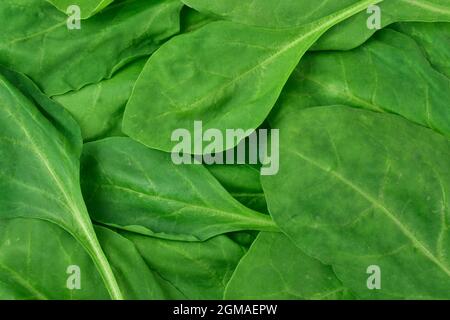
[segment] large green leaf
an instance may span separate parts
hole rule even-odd
[[[288,0],[278,1],[275,5],[273,0],[217,0],[213,1],[207,0],[181,0],[188,6],[202,13],[245,24],[273,28],[288,28],[310,23],[321,18],[358,2],[358,0],[325,1],[325,3],[318,4],[317,2],[305,0]]]
[[[399,23],[391,26],[396,30],[406,34],[413,38],[420,46],[426,54],[428,59],[435,69],[436,69],[445,75],[450,79],[450,23]]]
[[[172,162],[170,154],[148,148],[128,138],[116,137],[85,144],[82,161],[82,189],[91,216],[95,221],[122,229],[163,238],[191,241],[204,240],[223,233],[241,230],[277,230],[269,216],[247,208],[231,197],[206,169],[200,165],[177,165]]]
[[[67,26],[67,16],[56,9],[46,1],[38,0],[2,0],[0,6],[0,63],[12,69],[24,73],[33,79],[47,95],[56,95],[79,89],[85,85],[98,82],[103,79],[110,77],[113,73],[132,59],[140,56],[147,55],[157,49],[162,42],[179,30],[179,12],[181,5],[178,0],[161,0],[149,1],[141,0],[120,2],[109,7],[93,17],[81,22],[81,29],[70,30]]]
[[[193,131],[194,120],[202,120],[204,130],[215,128],[224,133],[227,128],[254,129],[262,123],[273,106],[290,74],[309,47],[329,28],[364,9],[370,4],[382,1],[364,0],[330,15],[322,14],[320,18],[308,24],[292,28],[272,29],[248,26],[225,21],[209,23],[200,29],[187,34],[175,37],[162,46],[148,61],[137,82],[126,108],[123,123],[123,131],[132,138],[152,148],[170,152],[176,142],[171,141],[171,133],[180,127]]]
[[[279,1],[275,6],[273,0],[181,0],[187,5],[201,12],[245,24],[275,28],[281,28],[290,27],[311,22],[321,17],[325,14],[330,14],[358,1],[354,0],[324,1],[320,3],[308,0],[289,0]],[[379,4],[381,12],[381,28],[394,22],[401,21],[450,21],[450,8],[447,0],[387,0]],[[334,27],[323,36],[313,48],[323,50],[342,50],[354,48],[361,44],[371,36],[376,30],[367,28],[367,21],[372,13],[362,12]]]
[[[28,219],[18,218],[16,219],[0,219],[0,299],[108,299],[109,295],[91,259],[83,247],[67,232],[55,224],[38,219]],[[70,266],[78,266],[80,271],[80,289],[69,289],[67,285],[70,270]]]
[[[244,249],[225,236],[219,236],[204,242],[183,242],[157,239],[125,232],[121,234],[98,225],[95,229],[103,249],[109,260],[125,299],[220,299],[223,295],[225,287],[237,264],[244,253]],[[100,276],[86,251],[71,235],[55,224],[44,220],[16,218],[18,219],[0,219],[0,299],[53,300],[108,299],[109,296]],[[70,288],[67,283],[72,284],[75,267],[79,272],[79,288]]]
[[[81,299],[108,299],[109,296],[100,276],[85,249],[68,233],[56,224],[39,219],[0,219],[0,299],[50,299],[54,300]],[[150,270],[132,242],[112,231],[98,226],[96,229],[99,240],[108,258],[124,297],[128,299],[162,299],[171,297],[164,292],[168,282],[160,277],[157,273]],[[74,288],[69,286],[78,275],[79,277],[79,288]]]
[[[123,235],[134,243],[136,247],[151,270],[159,274],[167,283],[166,287],[171,299],[222,299],[226,285],[245,251],[242,247],[234,242],[224,235],[215,237],[203,242],[190,242],[174,241],[163,239],[159,239],[128,232],[124,232]]]
[[[83,138],[86,140],[93,140],[108,136],[118,135],[122,135],[121,131],[123,112],[135,82],[139,75],[145,63],[146,58],[142,58],[126,66],[115,74],[110,78],[97,83],[86,86],[77,91],[72,91],[62,95],[54,96],[51,98],[58,102],[68,110],[79,124]]]
[[[412,38],[389,29],[385,29],[376,34],[369,42],[359,48],[346,52],[323,52],[308,54],[302,61],[288,82],[278,102],[279,106],[278,110],[283,114],[285,107],[298,109],[311,107],[338,104],[384,112],[396,113],[410,120],[427,127],[432,128],[450,137],[450,80],[432,67],[421,49]],[[271,118],[276,117],[277,111]]]
[[[331,106],[313,108],[297,111],[293,108],[287,110],[273,125],[280,128],[280,155],[281,163],[278,175],[263,177],[262,182],[267,198],[269,209],[276,223],[303,251],[327,264],[331,264],[339,280],[361,298],[400,298],[417,299],[450,297],[449,221],[450,213],[450,142],[445,137],[426,128],[414,124],[398,116],[346,107]],[[369,290],[367,283],[371,266],[378,266],[381,271],[381,290]]]
[[[406,21],[437,22],[450,22],[450,6],[448,0],[386,0],[379,4],[381,11],[381,27],[387,26],[395,22]],[[371,36],[377,30],[367,28],[367,21],[371,14],[363,12],[334,27],[328,32],[313,46],[312,50],[348,50],[356,47],[361,44]]]
[[[81,137],[77,125],[62,107],[43,96],[29,79],[2,69],[3,73],[21,89],[12,85],[5,76],[0,75],[0,125],[2,129],[0,135],[0,190],[0,218],[32,218],[50,221],[69,232],[82,245],[92,258],[110,293],[113,298],[121,298],[122,296],[109,264],[100,247],[90,221],[82,196],[79,183],[79,159],[81,151]],[[35,102],[40,103],[40,109],[36,108]]]
[[[66,14],[68,8],[73,5],[77,5],[80,9],[81,18],[83,19],[88,18],[93,15],[100,11],[115,0],[46,0],[51,3],[60,10]]]
[[[351,298],[351,294],[340,282],[336,277],[331,267],[324,265],[319,261],[308,256],[299,249],[282,233],[271,233],[261,232],[246,255],[242,259],[227,286],[225,294],[225,299],[310,299],[315,300]]]

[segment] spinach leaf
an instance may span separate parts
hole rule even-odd
[[[39,219],[30,219],[17,218],[13,219],[1,219],[0,228],[0,299],[31,299],[35,300],[60,299],[108,299],[109,295],[91,259],[84,248],[67,232],[56,224]],[[109,260],[125,299],[163,299],[172,297],[168,292],[171,286],[167,281],[159,276],[158,272],[149,268],[132,242],[114,231],[97,226],[95,230],[104,251]]]
[[[280,157],[282,164],[279,175],[263,177],[261,181],[267,197],[269,209],[276,223],[304,252],[326,264],[332,265],[337,277],[360,298],[403,299],[449,299],[450,262],[446,253],[449,249],[449,231],[448,224],[450,203],[447,195],[450,188],[450,140],[431,130],[414,124],[398,116],[346,107],[330,106],[312,108],[299,111],[290,109],[273,124],[280,128]],[[381,290],[369,290],[367,282],[371,265],[381,269]]]
[[[393,29],[408,35],[414,39],[425,53],[428,59],[434,68],[445,75],[450,79],[450,23],[399,23],[392,26]]]
[[[165,0],[147,1],[141,0],[120,2],[109,7],[93,17],[81,22],[81,29],[67,29],[67,15],[60,12],[47,2],[40,0],[2,0],[0,4],[0,63],[14,70],[28,75],[49,96],[62,94],[108,78],[118,69],[134,58],[152,53],[166,39],[179,31],[179,12],[181,5],[178,0]]]
[[[67,231],[55,224],[39,219],[26,219],[22,218],[8,219],[1,218],[0,223],[0,299],[25,299],[29,300],[66,299],[108,299],[109,295],[92,261],[84,248]],[[76,266],[81,273],[80,284],[80,289],[70,290],[67,284],[69,275],[67,271],[72,272],[70,266]]]
[[[258,212],[268,213],[267,206],[263,190],[260,181],[260,172],[258,168],[254,166],[245,164],[241,165],[238,164],[234,165],[210,165],[206,167],[210,172],[233,197],[246,206]]]
[[[406,21],[437,22],[450,22],[450,9],[448,5],[448,0],[387,0],[382,2],[379,6],[381,10],[381,27],[387,26],[395,22]],[[365,12],[359,14],[354,16],[329,30],[313,47],[312,50],[347,50],[352,49],[360,45],[378,30],[367,28],[367,20],[371,15]]]
[[[331,267],[324,265],[319,261],[308,256],[299,249],[282,233],[273,233],[261,232],[246,255],[239,264],[227,286],[225,294],[225,299],[310,299],[314,300],[337,299],[349,299],[353,296],[340,282],[336,277]]]
[[[82,135],[84,140],[96,140],[104,137],[122,135],[121,128],[124,109],[130,95],[135,82],[139,75],[144,65],[147,58],[141,58],[127,65],[116,73],[110,79],[106,79],[97,83],[86,86],[77,91],[72,91],[65,94],[51,97],[69,111],[80,126]]]
[[[206,169],[202,165],[181,166],[173,163],[169,154],[148,148],[128,138],[116,137],[85,144],[82,161],[82,190],[91,216],[96,222],[126,230],[162,238],[189,241],[202,241],[217,235],[229,232],[243,230],[277,230],[270,217],[247,208],[231,197]]]
[[[79,158],[81,151],[81,137],[77,125],[61,107],[42,95],[34,85],[26,77],[1,69],[4,75],[0,75],[0,125],[2,129],[0,136],[0,190],[0,218],[30,218],[50,221],[71,234],[88,252],[102,277],[109,292],[113,298],[121,299],[122,295],[110,266],[98,242],[90,221],[82,196],[79,183]],[[8,78],[18,85],[20,89],[11,84]],[[40,103],[41,112],[36,106],[35,102]]]
[[[318,19],[308,24],[292,28],[271,29],[249,26],[224,21],[212,22],[193,32],[173,38],[160,48],[148,61],[137,82],[126,108],[123,123],[123,130],[125,134],[149,147],[169,152],[176,143],[171,140],[171,133],[178,128],[192,130],[194,120],[202,119],[204,130],[214,128],[223,132],[227,129],[237,128],[244,129],[255,129],[263,122],[276,101],[285,83],[302,56],[319,37],[329,28],[364,9],[370,4],[382,1],[365,0],[328,15],[324,14]]]
[[[243,248],[223,235],[204,242],[185,242],[162,240],[130,233],[121,233],[96,225],[95,230],[104,251],[109,260],[125,299],[221,299],[227,282],[244,252]],[[67,232],[55,224],[39,219],[14,218],[16,219],[0,219],[0,299],[54,300],[108,299],[109,295],[91,259],[83,247]],[[74,271],[79,271],[79,287],[70,287],[76,284],[70,278]]]
[[[357,0],[328,1],[318,5],[315,1],[299,0],[292,0],[278,1],[276,5],[270,0],[218,0],[214,1],[204,0],[182,0],[186,5],[200,12],[223,19],[249,25],[273,28],[288,28],[310,23],[323,17],[334,13],[358,2]]]
[[[210,15],[204,14],[190,8],[186,6],[184,6],[181,11],[180,22],[181,28],[181,33],[187,33],[196,30],[209,23],[217,20],[216,18]]]
[[[115,0],[46,0],[51,3],[60,10],[65,13],[66,13],[69,6],[73,5],[77,5],[80,9],[80,14],[82,19],[88,18],[93,15],[100,11]]]
[[[314,53],[305,57],[298,67],[289,81],[279,101],[279,109],[282,114],[285,106],[292,107],[297,109],[310,107],[340,104],[382,112],[389,112],[398,114],[414,122],[433,129],[450,137],[450,109],[448,103],[450,99],[450,80],[432,67],[421,49],[414,40],[409,37],[392,30],[385,29],[375,35],[369,42],[358,48],[348,52]],[[270,118],[276,118],[277,111]],[[398,69],[400,63],[402,68]]]
[[[272,0],[218,0],[214,1],[204,0],[182,0],[185,4],[201,12],[229,20],[250,25],[277,28],[284,28],[312,22],[326,14],[330,14],[347,6],[357,2],[356,0],[326,1],[319,4],[313,1],[301,0],[278,1],[276,6]],[[381,11],[381,28],[399,21],[425,21],[429,22],[444,21],[450,21],[450,11],[447,6],[447,0],[391,0],[381,2],[379,6]],[[367,28],[367,21],[371,14],[364,11],[333,27],[313,46],[313,50],[346,50],[354,48],[366,41],[376,30]]]
[[[218,236],[202,242],[189,242],[165,240],[128,232],[121,233],[134,244],[151,270],[155,271],[167,282],[166,289],[171,299],[221,299],[228,281],[244,253],[245,249],[224,235]]]

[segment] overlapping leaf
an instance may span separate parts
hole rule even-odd
[[[349,52],[315,53],[307,55],[300,64],[291,78],[278,102],[280,113],[286,112],[285,107],[298,109],[326,105],[341,104],[378,111],[398,114],[414,122],[433,129],[450,137],[450,82],[449,78],[438,72],[431,66],[424,52],[413,39],[395,31],[387,29],[380,32],[366,44]],[[277,111],[270,117],[276,119]]]
[[[123,131],[132,138],[152,148],[170,152],[176,143],[170,140],[172,132],[180,127],[193,131],[194,120],[202,120],[204,129],[214,128],[224,132],[228,128],[255,129],[263,122],[276,101],[285,83],[302,56],[323,33],[334,25],[365,9],[368,5],[382,1],[364,0],[330,14],[321,7],[319,18],[307,24],[292,28],[272,29],[254,27],[223,21],[209,23],[199,30],[173,38],[159,49],[148,61],[136,84],[126,108],[123,123]]]
[[[231,197],[206,169],[200,165],[177,165],[172,162],[170,154],[150,149],[128,138],[111,138],[86,144],[82,161],[82,189],[91,217],[97,222],[134,232],[163,238],[190,241],[205,240],[219,234],[241,230],[277,230],[269,216],[247,208]]]
[[[227,287],[225,294],[225,299],[299,299],[304,300],[351,299],[352,295],[349,290],[344,287],[336,277],[331,267],[327,266],[303,253],[284,235],[280,233],[270,233],[262,232],[257,238],[246,255],[240,262]]]
[[[121,298],[122,294],[118,286],[110,266],[99,245],[82,198],[79,182],[79,158],[81,151],[81,138],[78,127],[63,108],[42,95],[30,80],[20,75],[3,69],[0,78],[0,124],[3,129],[0,135],[0,189],[0,219],[23,218],[38,219],[50,221],[71,234],[84,248],[92,258],[110,293],[113,298]],[[34,103],[39,102],[39,109]]]
[[[109,7],[93,17],[82,21],[79,29],[69,29],[67,25],[67,16],[56,9],[46,1],[38,0],[5,0],[0,2],[0,63],[10,68],[28,75],[49,96],[62,94],[72,90],[77,90],[86,85],[98,82],[103,79],[110,77],[113,73],[132,59],[152,53],[166,39],[179,31],[179,11],[181,7],[179,0],[167,0],[147,1],[141,0],[120,2]],[[9,17],[21,17],[13,19]]]
[[[398,116],[346,107],[330,106],[287,112],[276,121],[275,125],[280,128],[280,157],[282,164],[279,174],[271,177],[263,177],[262,181],[271,214],[278,225],[302,250],[326,264],[331,264],[339,279],[360,298],[370,298],[449,299],[450,284],[449,236],[449,229],[450,149],[450,141],[434,131],[414,124]],[[369,290],[367,270],[371,265],[381,268],[381,290]]]

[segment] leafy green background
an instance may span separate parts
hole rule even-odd
[[[318,2],[306,0],[95,0],[4,0],[0,2],[0,262],[0,299],[450,299],[450,3],[446,0],[333,0]],[[182,127],[192,131],[193,121],[202,120],[205,129],[280,129],[280,171],[274,176],[260,176],[260,164],[175,165],[171,159],[171,131]],[[381,31],[367,28],[368,6],[377,4],[381,10]],[[78,5],[81,10],[80,30],[67,29],[67,6]],[[372,290],[367,286],[369,266],[381,267],[381,288]],[[73,291],[67,287],[70,265],[81,269],[81,287]]]

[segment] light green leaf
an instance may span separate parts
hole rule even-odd
[[[218,20],[214,17],[201,13],[186,6],[184,6],[181,11],[180,23],[181,27],[181,33],[187,33],[196,30],[209,23]]]
[[[171,133],[180,127],[193,131],[193,120],[202,120],[204,130],[215,128],[224,133],[227,128],[255,129],[262,123],[273,106],[290,74],[306,51],[324,32],[334,25],[366,8],[370,4],[382,1],[364,0],[330,15],[321,15],[321,19],[295,28],[270,29],[250,26],[223,21],[210,23],[198,30],[187,34],[175,37],[160,48],[148,61],[136,84],[129,102],[126,107],[123,123],[123,131],[132,138],[152,148],[170,152],[176,142],[171,141]]]
[[[117,284],[109,264],[100,247],[90,221],[81,193],[79,182],[79,159],[81,151],[81,138],[78,127],[63,108],[41,94],[29,79],[2,69],[2,73],[14,82],[20,89],[13,86],[5,76],[0,75],[0,126],[2,130],[0,134],[0,190],[0,218],[30,218],[50,221],[71,234],[88,252],[102,277],[112,297],[118,299],[122,298],[122,294]],[[35,106],[35,102],[39,103],[39,109]]]
[[[0,219],[0,299],[40,300],[55,299],[108,299],[109,295],[91,259],[83,247],[68,233],[56,224],[38,219],[28,219],[18,218],[16,219]],[[74,284],[75,278],[71,282],[69,277],[76,274],[69,266],[76,266],[80,272],[80,288],[70,290],[66,283]]]
[[[448,195],[450,190],[450,141],[432,130],[413,124],[399,116],[345,107],[331,106],[313,108],[297,111],[290,109],[273,124],[280,129],[280,153],[281,165],[278,175],[263,177],[262,182],[267,198],[269,209],[276,223],[303,251],[325,263],[332,265],[337,277],[360,298],[405,299],[448,299],[450,290],[449,228],[450,204]],[[369,266],[378,266],[381,271],[381,289],[369,290],[367,283],[371,274]]]
[[[273,0],[181,0],[187,5],[201,12],[229,20],[250,25],[277,28],[291,27],[311,22],[357,2],[356,0],[323,1],[319,3],[315,1],[305,0],[290,0],[278,1],[275,6]],[[381,11],[381,28],[394,22],[403,21],[426,21],[430,22],[443,21],[450,21],[450,8],[447,0],[387,0],[379,4]],[[361,44],[371,36],[376,30],[367,28],[367,21],[373,13],[365,10],[334,27],[323,36],[312,48],[318,50],[346,50],[354,48]]]
[[[254,26],[259,26],[271,28],[288,28],[310,23],[323,17],[334,13],[358,2],[358,0],[350,0],[328,1],[318,4],[317,2],[305,0],[288,0],[278,1],[275,5],[273,0],[217,0],[213,1],[205,0],[181,0],[188,6],[200,12],[223,19]]]
[[[278,102],[279,106],[271,117],[273,122],[279,112],[283,115],[285,107],[298,109],[318,106],[340,104],[382,112],[396,113],[414,122],[433,129],[450,137],[450,80],[432,67],[421,49],[412,38],[389,29],[385,29],[376,34],[373,38],[361,47],[347,52],[322,52],[306,55],[289,81]]]
[[[71,235],[56,224],[39,219],[0,219],[0,298],[5,299],[38,300],[49,299],[53,300],[108,299],[109,296],[100,276],[86,251]],[[165,280],[161,279],[158,274],[149,269],[132,242],[112,231],[105,228],[97,227],[96,229],[99,240],[110,262],[125,299],[163,299],[168,297],[161,289],[167,285]]]
[[[144,65],[147,58],[142,58],[126,66],[115,74],[111,79],[107,79],[100,82],[86,86],[77,91],[72,91],[62,95],[51,97],[69,111],[78,123],[81,129],[82,135],[85,140],[95,140],[104,137],[122,135],[121,128],[124,109],[130,95],[135,82],[139,75]]]
[[[241,261],[228,284],[225,294],[225,299],[306,299],[315,300],[352,298],[351,294],[340,282],[336,277],[331,267],[324,265],[319,261],[308,256],[299,249],[282,233],[273,233],[261,232],[248,252]]]
[[[0,8],[0,63],[12,69],[28,75],[49,96],[62,94],[72,90],[77,90],[86,85],[98,82],[109,77],[117,70],[134,58],[151,54],[166,39],[179,31],[179,12],[182,4],[177,0],[162,0],[148,1],[142,0],[121,2],[112,5],[90,19],[81,21],[81,29],[69,29],[67,25],[67,16],[59,11],[46,1],[38,0],[1,0]]]
[[[46,0],[51,3],[61,11],[66,13],[69,6],[73,5],[77,5],[80,9],[81,18],[84,19],[88,18],[93,15],[100,11],[115,0]]]
[[[415,40],[426,54],[428,59],[434,68],[450,78],[450,23],[399,23],[392,26],[393,29],[408,35]]]
[[[233,197],[246,206],[256,211],[265,213],[268,212],[265,198],[260,181],[260,170],[254,166],[245,164],[241,165],[238,164],[234,165],[222,165],[218,164],[205,166],[211,173]]]
[[[134,233],[122,232],[125,237],[132,241],[150,269],[159,274],[167,283],[166,287],[171,299],[221,299],[227,283],[241,258],[245,252],[243,248],[224,235],[218,236],[203,242],[190,242],[174,241],[144,236]]]
[[[203,241],[216,235],[239,230],[277,230],[269,217],[245,207],[231,197],[206,169],[200,165],[174,165],[169,154],[150,149],[128,138],[109,138],[104,140],[89,143],[85,145],[82,161],[82,188],[91,217],[97,222],[130,231],[163,238],[190,241]]]
[[[382,2],[379,6],[381,10],[381,27],[385,27],[395,22],[408,21],[435,22],[450,22],[450,8],[448,0],[387,0]],[[329,30],[312,48],[312,50],[347,50],[352,49],[360,45],[376,32],[376,29],[369,29],[367,26],[367,20],[373,13],[362,12],[354,16]]]

